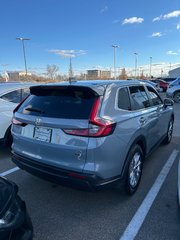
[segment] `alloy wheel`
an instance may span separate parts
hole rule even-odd
[[[132,188],[135,188],[139,182],[141,176],[142,166],[142,161],[141,154],[138,152],[136,152],[133,157],[129,167],[129,183]]]
[[[174,96],[174,100],[176,103],[180,103],[180,92],[176,93]]]

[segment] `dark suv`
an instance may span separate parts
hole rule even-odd
[[[172,136],[174,118],[173,107],[173,102],[169,99],[162,100],[156,91],[151,85],[135,81],[109,81],[83,81],[70,83],[65,83],[37,86],[30,88],[30,96],[15,109],[12,123],[12,132],[14,141],[12,147],[12,159],[20,168],[24,169],[33,174],[63,184],[93,189],[98,189],[117,182],[122,181],[125,185],[126,190],[130,193],[134,193],[139,184],[142,172],[144,158],[161,142],[169,143]]]

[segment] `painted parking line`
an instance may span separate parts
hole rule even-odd
[[[3,177],[4,177],[10,174],[19,170],[19,168],[18,167],[14,167],[14,168],[8,170],[2,173],[0,173],[0,176]]]
[[[180,151],[174,150],[171,154],[167,161],[162,169],[153,185],[148,193],[140,206],[132,219],[122,235],[119,240],[127,240],[131,239],[131,240],[135,239],[135,238],[139,231],[151,207],[165,180],[179,152]]]

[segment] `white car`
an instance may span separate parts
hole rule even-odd
[[[20,102],[28,95],[29,95],[29,87],[33,85],[34,84],[24,83],[14,83],[9,82],[5,83],[0,83],[0,145],[4,145],[11,146],[12,141],[11,132],[11,121],[14,109],[18,104]]]

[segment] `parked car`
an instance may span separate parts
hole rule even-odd
[[[173,99],[176,103],[180,103],[180,84],[178,83],[179,79],[176,83],[178,84],[175,84],[171,83],[173,84],[169,86],[166,93],[166,96]]]
[[[147,83],[151,85],[155,88],[156,88],[158,84],[150,80],[143,80],[144,83]]]
[[[168,83],[170,83],[176,79],[177,78],[164,77],[160,77],[162,78],[157,78],[154,80],[152,81],[158,82],[159,80],[163,80]]]
[[[3,240],[32,240],[33,234],[33,229],[31,220],[27,211],[25,202],[21,200],[21,199],[18,195],[18,189],[17,185],[4,178],[0,177],[0,239]]]
[[[169,85],[169,83],[163,80],[158,80],[158,82],[157,86],[159,90],[159,91],[164,92],[166,92]]]
[[[174,118],[173,107],[173,101],[169,99],[162,100],[154,88],[150,85],[137,81],[126,80],[118,81],[107,81],[81,81],[77,82],[60,84],[46,85],[30,87],[30,96],[14,110],[14,114],[12,122],[12,133],[13,137],[12,152],[12,161],[21,168],[33,174],[51,181],[55,181],[62,184],[96,190],[114,184],[122,183],[129,194],[133,194],[136,190],[140,182],[144,160],[160,142],[170,143],[172,136]]]
[[[180,85],[180,78],[177,78],[169,84],[169,87],[174,87],[172,86]]]
[[[0,125],[0,145],[5,144],[9,146],[11,146],[12,142],[12,138],[10,129],[11,127],[11,121],[13,113],[13,109],[16,107],[18,103],[22,101],[22,99],[26,97],[29,93],[29,86],[33,85],[32,84],[22,83],[12,82],[14,83],[9,82],[6,83],[0,83],[0,120],[1,118]]]

